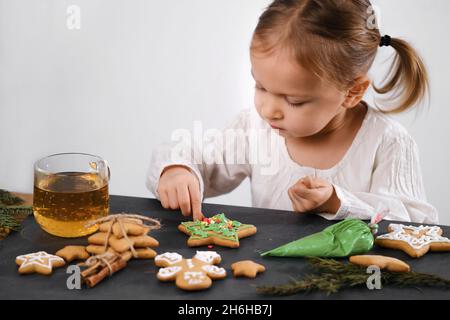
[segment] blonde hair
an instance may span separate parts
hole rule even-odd
[[[293,55],[298,63],[312,72],[320,78],[330,81],[340,89],[347,90],[359,76],[367,74],[374,61],[382,39],[379,28],[369,26],[369,19],[374,16],[370,0],[275,0],[266,9],[260,17],[252,38],[251,52],[267,54],[280,47],[287,48]],[[408,109],[423,99],[429,91],[428,75],[422,59],[413,47],[406,41],[396,38],[391,38],[390,45],[397,53],[386,77],[385,82],[381,87],[373,86],[375,91],[379,94],[394,93],[396,104],[394,109],[382,112],[391,113],[399,113]]]

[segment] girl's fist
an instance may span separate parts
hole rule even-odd
[[[308,176],[299,180],[296,184],[289,188],[288,193],[292,203],[294,211],[301,213],[307,213],[311,212],[316,213],[337,213],[340,206],[340,201],[337,197],[333,185],[329,182],[321,178],[317,178]]]

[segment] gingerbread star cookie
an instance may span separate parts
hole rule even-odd
[[[96,255],[101,255],[105,253],[116,254],[120,255],[123,260],[128,261],[132,258],[137,259],[149,259],[153,258],[158,254],[152,248],[159,247],[159,242],[155,239],[147,234],[152,230],[160,229],[161,225],[159,221],[155,219],[140,215],[123,213],[121,214],[111,215],[89,223],[91,225],[99,224],[99,232],[95,233],[88,237],[88,244],[85,249],[89,254]]]
[[[220,255],[212,251],[197,251],[196,255],[191,259],[184,259],[179,253],[165,253],[155,257],[155,266],[162,267],[157,274],[157,278],[161,281],[175,281],[176,286],[184,290],[190,291],[203,290],[209,288],[212,284],[212,280],[221,279],[226,278],[226,270],[215,265],[221,262]]]
[[[235,220],[230,220],[222,213],[209,218],[205,218],[200,221],[194,221],[185,222],[179,225],[177,229],[190,236],[187,243],[189,247],[194,247],[208,245],[216,245],[233,248],[239,247],[239,239],[253,235],[257,232],[257,228],[253,225],[243,224]]]
[[[108,244],[115,252],[122,253],[130,249],[131,246],[138,248],[156,247],[159,246],[159,242],[152,237],[147,235],[135,236],[129,236],[126,238],[122,238],[118,239],[115,235],[110,235],[108,239],[108,233],[104,232],[99,232],[92,235],[87,239],[90,245],[104,246],[106,241],[108,242]],[[91,246],[88,251],[92,249]]]
[[[421,226],[417,227],[413,226],[407,226],[400,224],[390,224],[388,228],[388,233],[377,237],[375,241],[378,246],[401,250],[414,258],[418,258],[424,255],[429,251],[450,251],[450,239],[442,237],[443,230],[436,226]]]
[[[55,256],[56,255],[63,258],[66,262],[71,262],[75,260],[85,260],[89,258],[90,254],[86,251],[86,247],[84,246],[67,246],[55,253]]]
[[[387,270],[392,272],[396,272],[403,273],[410,272],[410,266],[404,262],[400,260],[395,258],[377,255],[359,255],[357,256],[351,256],[349,259],[350,263],[364,267],[368,267],[374,265],[378,266],[382,270]]]
[[[244,261],[240,261],[232,264],[231,267],[233,272],[233,276],[235,277],[239,277],[256,278],[257,274],[265,271],[265,267],[250,260],[246,260]]]
[[[22,274],[37,273],[45,275],[49,275],[52,273],[53,267],[60,267],[65,265],[65,261],[60,257],[53,255],[47,253],[47,252],[43,251],[39,252],[23,255],[16,257],[16,264],[20,266],[18,270],[19,273]]]
[[[144,225],[142,220],[136,219],[123,219],[122,223],[110,221],[102,223],[99,227],[99,231],[107,233],[111,227],[112,235],[113,233],[118,240],[124,237],[124,233],[128,235],[134,236],[138,236],[146,234],[150,231],[150,227]],[[112,228],[111,226],[112,223]]]

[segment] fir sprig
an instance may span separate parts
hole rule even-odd
[[[19,197],[18,197],[7,191],[2,189],[0,189],[0,204],[2,204],[6,206],[19,205],[23,204],[24,202],[24,200]]]
[[[366,273],[366,269],[349,263],[340,262],[332,259],[316,258],[310,258],[309,261],[316,273],[308,275],[302,279],[298,280],[292,280],[292,282],[283,285],[258,287],[257,292],[261,294],[283,296],[296,294],[301,292],[322,291],[329,295],[337,292],[342,289],[361,286],[366,286],[367,280],[370,275]],[[429,274],[413,272],[403,273],[396,273],[383,270],[380,275],[382,286],[415,287],[421,286],[424,287],[435,287],[450,288],[450,280]]]
[[[32,206],[24,205],[24,200],[20,198],[5,190],[0,189],[0,236],[6,236],[10,230],[19,231],[21,226],[21,222],[29,215],[32,213]]]
[[[32,210],[30,206],[26,206],[20,207],[16,206],[10,207],[0,205],[0,227],[7,228],[16,231],[20,231],[21,222],[29,215],[30,215]]]

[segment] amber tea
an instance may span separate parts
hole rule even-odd
[[[108,181],[106,177],[93,170],[93,172],[66,172],[48,173],[44,175],[35,174],[35,180],[33,202],[33,210],[35,218],[39,225],[46,231],[51,234],[62,237],[79,237],[93,233],[98,229],[98,225],[87,228],[84,226],[89,222],[108,215],[109,211],[109,202]]]

